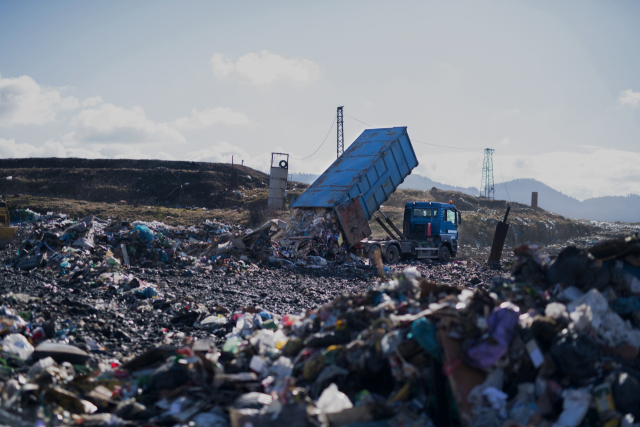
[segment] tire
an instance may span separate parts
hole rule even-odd
[[[377,250],[377,252],[381,252],[380,247],[375,245],[370,247],[369,248],[367,252],[367,256],[371,263],[375,264],[375,256],[374,254]]]
[[[387,264],[394,264],[398,263],[400,256],[398,248],[394,245],[391,245],[387,248],[385,257]]]
[[[443,245],[440,249],[439,254],[439,261],[444,264],[448,264],[450,262],[451,258],[450,253],[448,247],[444,246]]]
[[[285,169],[289,168],[288,167],[288,162],[285,160],[281,160],[279,163],[279,167]]]

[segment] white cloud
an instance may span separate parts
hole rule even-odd
[[[251,122],[246,115],[240,112],[235,112],[228,108],[222,107],[217,107],[199,111],[193,107],[191,116],[175,119],[174,126],[180,129],[199,129],[209,127],[219,123],[230,125],[250,125]]]
[[[189,152],[178,158],[182,160],[222,163],[231,163],[233,155],[233,160],[237,165],[244,161],[244,165],[263,172],[269,173],[271,157],[271,151],[276,152],[287,152],[283,147],[274,147],[273,150],[266,152],[249,152],[237,146],[223,141],[214,144],[205,149]],[[318,155],[310,159],[302,160],[303,156],[295,154],[291,154],[289,158],[289,169],[290,173],[300,173],[321,174],[330,166],[335,159],[335,157],[323,158]]]
[[[85,107],[92,107],[97,105],[103,102],[102,98],[100,96],[96,96],[94,97],[88,98],[83,101],[82,104]]]
[[[184,160],[195,161],[231,163],[233,157],[235,162],[238,163],[243,160],[246,162],[253,163],[253,159],[248,152],[241,148],[223,141],[216,143],[211,147],[196,151],[186,153]]]
[[[73,148],[65,147],[62,143],[50,141],[46,141],[43,145],[39,147],[26,143],[17,144],[13,138],[8,140],[0,138],[0,157],[5,158],[18,158],[41,157],[70,157],[93,158],[100,158],[105,157],[98,152],[81,148]]]
[[[171,160],[175,160],[174,157],[162,151],[154,152],[150,153],[147,149],[146,151],[139,146],[132,147],[131,145],[125,144],[110,144],[104,145],[98,144],[94,146],[100,153],[100,154],[107,158],[124,159],[150,159]]]
[[[224,78],[231,74],[235,69],[235,65],[230,55],[215,53],[210,62],[212,66],[214,74],[218,77]]]
[[[506,137],[499,141],[499,145],[504,146],[509,145],[511,143],[510,138]]]
[[[0,126],[23,125],[41,125],[45,123],[54,121],[56,113],[60,110],[72,110],[79,106],[78,100],[74,97],[62,97],[58,90],[43,88],[30,77],[26,76],[15,78],[4,78],[0,77]]]
[[[140,143],[181,144],[186,142],[185,137],[168,123],[159,123],[147,118],[143,108],[139,106],[135,106],[129,109],[106,103],[96,108],[83,110],[71,121],[77,128],[72,138],[83,142],[104,143]]]
[[[241,57],[234,63],[231,57],[223,54],[217,53],[212,57],[211,62],[214,74],[218,77],[222,78],[226,77],[235,72],[243,77],[253,84],[258,85],[268,85],[280,80],[285,80],[303,84],[319,79],[320,75],[319,67],[311,60],[294,58],[287,59],[280,55],[265,50],[255,53],[249,53]]]
[[[623,105],[628,105],[634,108],[640,108],[640,92],[633,92],[630,88],[628,90],[621,92],[619,98],[619,102]]]
[[[140,146],[133,146],[126,144],[114,143],[116,144],[84,144],[85,148],[77,147],[74,143],[47,141],[39,147],[26,143],[16,143],[14,139],[7,140],[0,138],[0,157],[5,158],[55,157],[62,158],[68,157],[87,158],[92,159],[96,158],[137,159],[149,159],[176,160],[173,156],[162,151],[154,152],[146,152],[140,149]]]

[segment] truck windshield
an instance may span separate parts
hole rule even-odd
[[[447,209],[443,210],[443,220],[445,221],[449,221],[455,223],[456,223],[456,218],[455,211],[451,209]]]
[[[431,216],[432,209],[414,208],[413,211],[413,217],[415,217],[430,218]]]

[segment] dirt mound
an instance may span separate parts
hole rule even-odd
[[[267,174],[244,166],[216,163],[149,160],[108,160],[38,158],[34,159],[1,159],[0,166],[4,180],[0,178],[0,194],[21,194],[98,202],[114,203],[124,200],[131,204],[143,204],[157,206],[173,206],[177,205],[219,208],[266,205],[269,179]],[[237,186],[231,187],[232,169],[237,173]],[[291,188],[303,188],[307,185],[293,183]]]

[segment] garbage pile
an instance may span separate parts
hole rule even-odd
[[[241,226],[221,223],[215,220],[206,220],[199,226],[170,226],[160,222],[100,220],[91,215],[79,221],[72,221],[63,214],[40,215],[30,211],[20,212],[23,224],[30,232],[10,264],[24,271],[40,267],[56,270],[71,280],[93,281],[98,280],[103,282],[111,277],[113,271],[133,266],[155,270],[169,269],[180,270],[183,275],[190,276],[222,268],[234,275],[255,267],[252,262],[269,262],[288,267],[301,266],[322,267],[328,265],[327,260],[342,262],[350,260],[362,263],[357,257],[349,257],[335,214],[329,210],[304,210],[293,216],[288,224],[280,220],[271,220],[256,229],[246,229]]]
[[[254,230],[247,230],[230,238],[230,243],[228,247],[224,247],[221,251],[230,251],[234,250],[246,257],[279,264],[288,267],[298,266],[323,267],[328,265],[327,260],[341,263],[351,259],[357,262],[363,263],[358,258],[349,257],[346,244],[340,231],[338,222],[334,212],[330,209],[296,209],[288,223],[280,220],[271,220]]]
[[[167,269],[180,271],[185,277],[229,266],[230,261],[220,255],[227,253],[231,245],[229,238],[244,229],[240,226],[221,223],[215,220],[206,220],[199,226],[169,226],[160,222],[100,220],[91,215],[79,221],[71,221],[63,214],[32,215],[28,221],[22,224],[23,230],[30,231],[15,256],[8,261],[10,265],[23,270],[29,270],[40,267],[53,271],[60,277],[66,277],[68,281],[98,283],[114,280],[114,273],[131,266],[157,270]],[[246,270],[250,266],[241,261],[238,269]]]
[[[408,269],[362,293],[340,296],[316,309],[281,316],[250,305],[234,311],[214,306],[206,318],[195,317],[194,329],[209,331],[209,338],[197,339],[181,332],[136,355],[105,355],[97,343],[76,344],[52,319],[46,319],[35,302],[24,296],[4,298],[0,316],[0,331],[2,347],[0,424],[27,425],[81,424],[88,425],[291,426],[503,426],[577,426],[581,425],[630,426],[640,422],[640,234],[625,239],[603,242],[585,251],[569,246],[553,259],[531,246],[518,246],[511,272],[467,288],[428,281],[415,269]]]
[[[349,260],[346,243],[340,229],[335,213],[332,209],[318,209],[297,209],[292,216],[289,227],[280,235],[274,236],[274,241],[277,245],[276,253],[285,258],[304,259],[311,256],[310,263],[321,266],[326,264],[326,260],[334,260],[338,262],[343,262]]]

